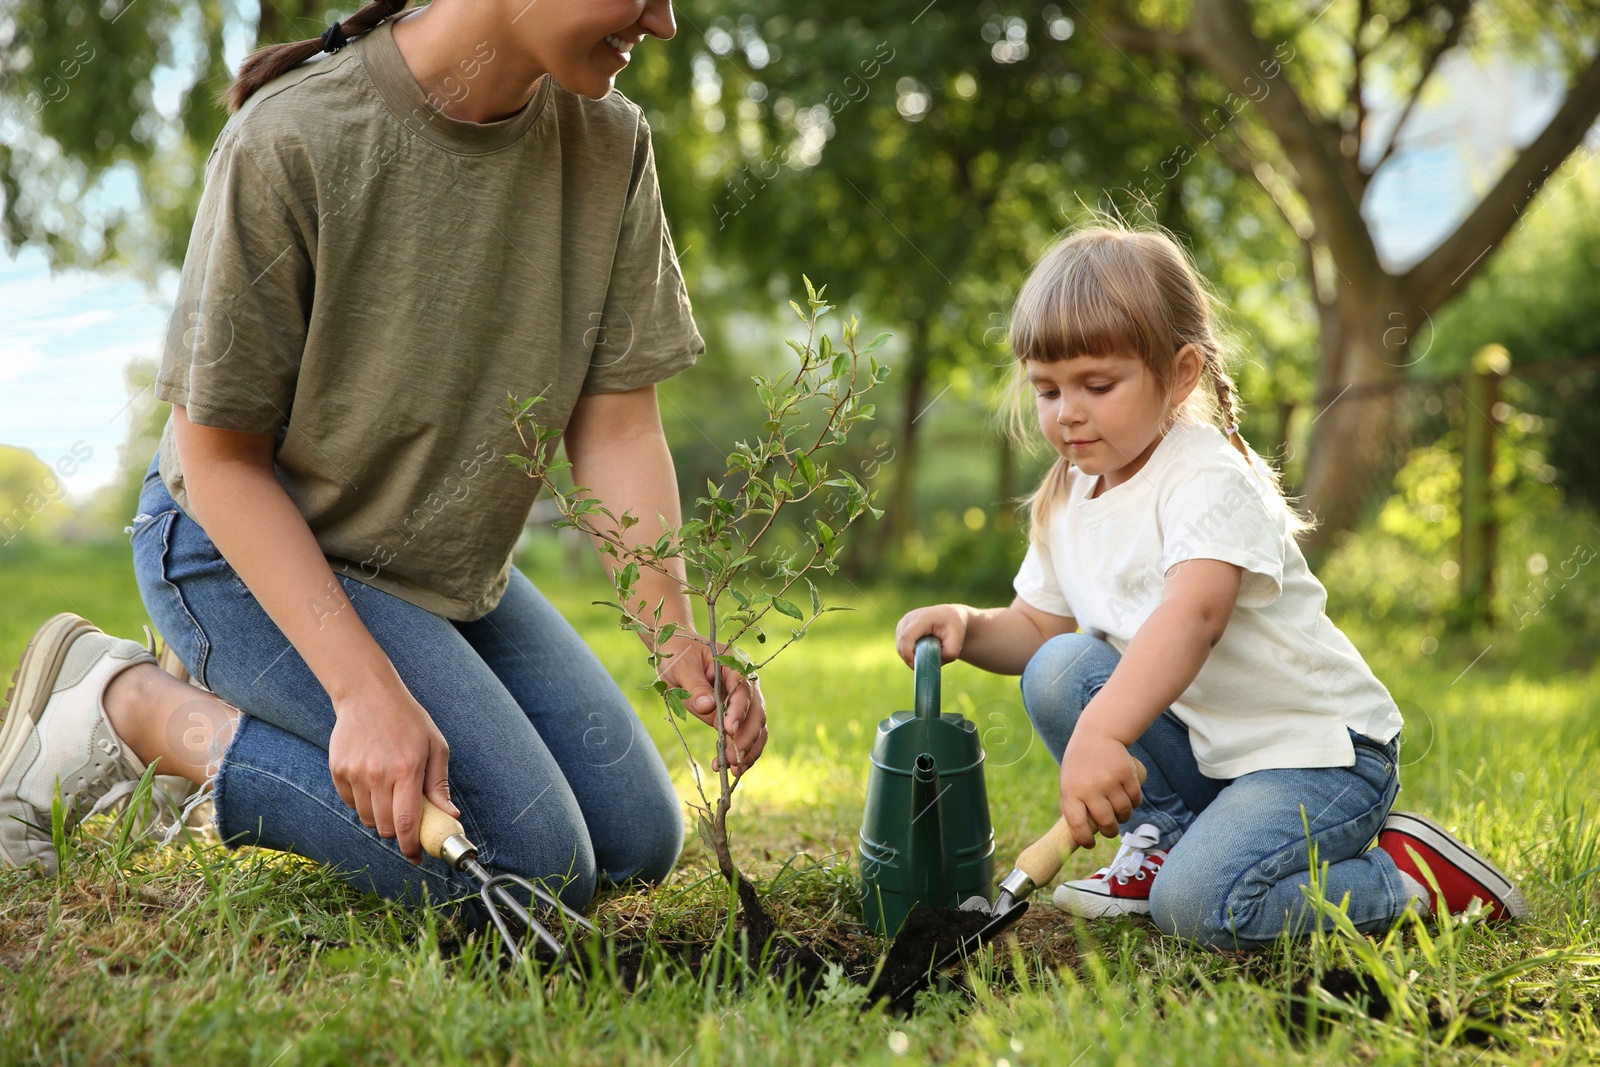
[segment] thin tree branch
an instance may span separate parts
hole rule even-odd
[[[1256,101],[1257,110],[1296,173],[1298,188],[1309,210],[1316,232],[1321,234],[1344,277],[1377,278],[1384,274],[1369,230],[1359,210],[1359,191],[1348,181],[1355,171],[1344,166],[1334,132],[1312,115],[1284,72],[1298,57],[1287,45],[1271,51],[1252,31],[1250,13],[1241,0],[1194,0],[1189,25],[1178,35],[1142,27],[1129,32],[1115,27],[1119,42],[1144,53],[1176,48],[1198,59],[1230,89]],[[1267,82],[1267,92],[1258,96],[1249,86]]]
[[[1566,99],[1542,132],[1520,154],[1495,185],[1451,235],[1432,252],[1400,278],[1410,298],[1421,311],[1430,312],[1443,305],[1457,288],[1470,280],[1484,264],[1487,252],[1500,243],[1547,181],[1552,173],[1580,144],[1600,113],[1600,54],[1596,55],[1571,85]]]
[[[1364,168],[1365,175],[1370,178],[1396,151],[1404,126],[1419,103],[1424,89],[1444,55],[1458,44],[1464,31],[1472,0],[1456,0],[1445,7],[1452,15],[1451,23],[1439,40],[1430,46],[1424,57],[1416,81],[1403,106],[1382,152],[1370,167]]]

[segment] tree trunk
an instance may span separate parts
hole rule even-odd
[[[896,442],[893,479],[884,515],[879,524],[878,558],[899,547],[904,537],[915,525],[915,482],[919,443],[918,424],[932,401],[926,395],[931,356],[926,344],[927,325],[925,320],[915,319],[908,324],[908,356],[902,378],[902,409]]]
[[[995,524],[998,531],[1010,530],[1016,523],[1016,457],[1010,434],[1003,428],[999,431],[997,454],[997,503],[995,511]]]
[[[1381,273],[1374,279],[1351,279],[1323,317],[1322,356],[1309,445],[1300,491],[1300,506],[1315,515],[1317,527],[1301,535],[1301,547],[1315,563],[1334,545],[1339,533],[1357,527],[1375,487],[1384,487],[1403,454],[1405,427],[1397,389],[1406,368],[1427,353],[1416,351],[1414,345],[1431,343],[1431,325],[1418,332],[1412,325],[1427,318],[1404,298],[1393,280]]]
[[[316,26],[315,14],[323,9],[323,4],[317,0],[261,0],[255,46],[304,40],[317,35],[321,31]]]

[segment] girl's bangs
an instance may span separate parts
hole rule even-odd
[[[1134,310],[1111,296],[1081,261],[1075,270],[1041,272],[1030,278],[1019,297],[1011,326],[1011,348],[1018,361],[1054,362],[1083,356],[1124,355],[1146,357],[1152,341]]]

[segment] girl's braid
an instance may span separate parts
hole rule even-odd
[[[1215,352],[1208,351],[1206,358],[1207,368],[1210,372],[1220,415],[1224,421],[1224,433],[1237,450],[1250,462],[1250,450],[1243,438],[1239,428],[1240,411],[1234,383]]]

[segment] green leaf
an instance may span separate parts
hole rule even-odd
[[[825,552],[831,557],[835,552],[835,533],[827,523],[820,519],[814,519],[815,525],[819,540]]]
[[[785,615],[798,620],[805,618],[799,607],[784,598],[773,596],[772,601],[773,608]]]
[[[795,454],[795,463],[797,472],[805,482],[808,488],[815,488],[818,483],[819,477],[816,465],[809,455],[803,451]]]
[[[879,349],[889,340],[892,335],[886,332],[878,335],[862,350],[861,354],[865,355],[869,355]]]
[[[819,592],[814,583],[807,579],[806,583],[809,590],[813,615],[821,614],[823,608],[823,601]]]
[[[685,702],[689,692],[685,689],[674,687],[663,693],[664,700],[670,712],[678,719],[685,720],[690,717]]]
[[[750,670],[752,662],[747,654],[737,647],[730,647],[730,652],[713,657],[717,663],[743,673]]]

